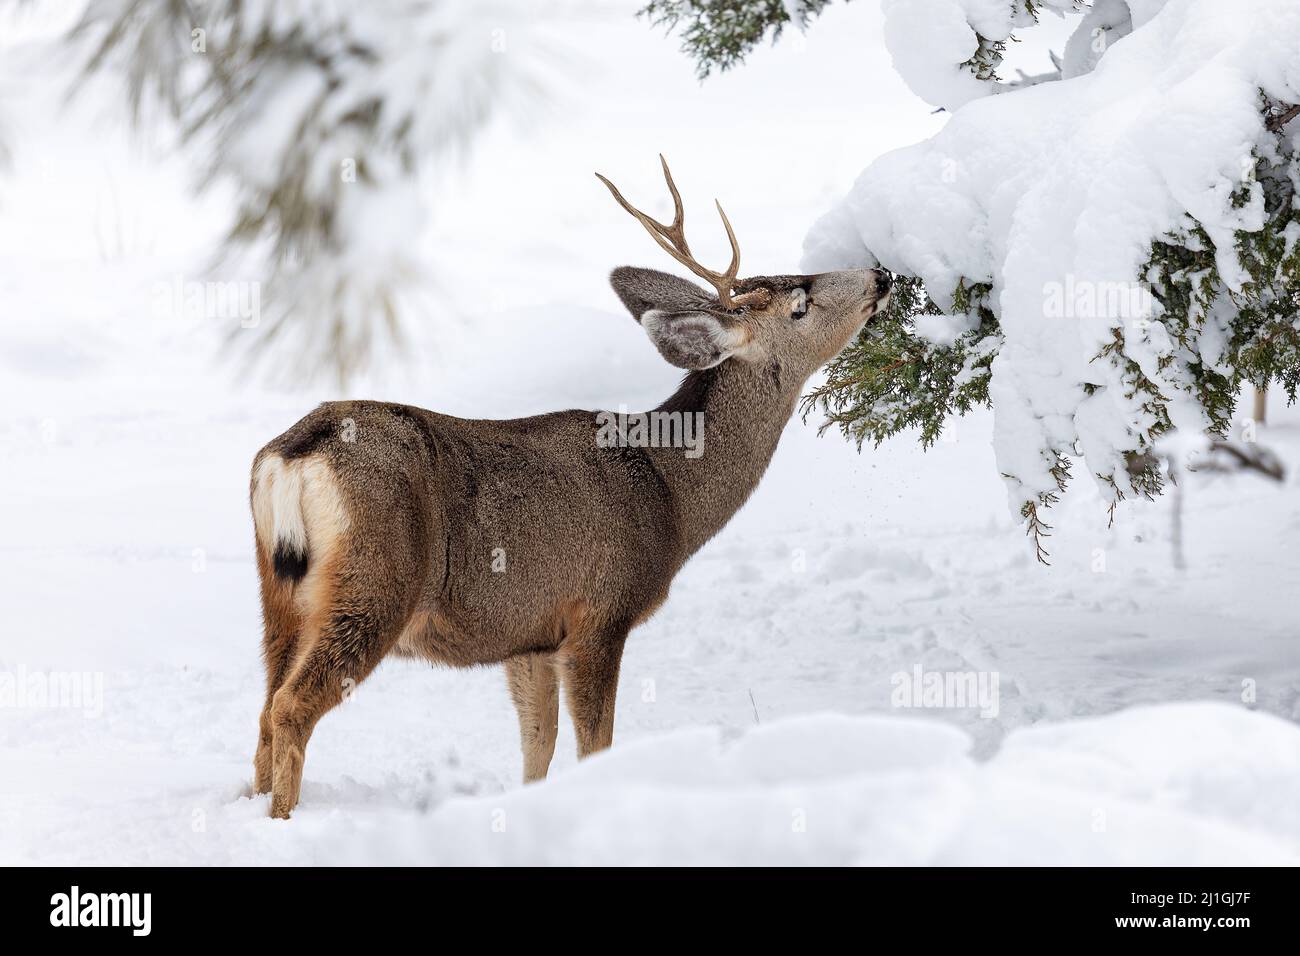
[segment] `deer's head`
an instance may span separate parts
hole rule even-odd
[[[674,203],[674,223],[664,225],[631,206],[609,180],[597,173],[621,206],[636,218],[667,253],[713,287],[713,294],[684,279],[656,270],[620,267],[611,274],[612,286],[666,360],[682,369],[706,369],[728,360],[755,363],[776,363],[804,378],[836,355],[887,302],[892,279],[884,270],[855,270],[809,275],[791,275],[738,278],[740,255],[735,234],[719,203],[718,209],[733,252],[727,272],[718,273],[703,266],[691,254],[684,233],[682,202],[667,165],[661,156],[665,178]]]

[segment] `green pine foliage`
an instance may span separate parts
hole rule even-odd
[[[821,430],[836,426],[860,447],[868,440],[876,445],[900,431],[916,427],[926,448],[938,438],[947,416],[964,414],[974,407],[988,404],[989,367],[1001,341],[996,317],[986,303],[990,285],[959,283],[954,296],[954,311],[968,316],[972,328],[949,346],[936,345],[915,335],[914,322],[917,316],[942,314],[917,278],[900,275],[895,282],[889,306],[828,366],[827,380],[804,399],[801,408],[805,418],[816,409],[826,416]]]
[[[748,54],[766,38],[776,41],[791,22],[786,4],[779,0],[652,0],[638,13],[657,27],[663,27],[668,32],[680,31],[683,50],[695,61],[699,78],[704,79],[715,69],[721,72],[741,63]],[[831,0],[804,0],[803,11],[806,22],[812,20],[830,4]]]
[[[740,64],[751,51],[766,39],[775,42],[792,22],[788,6],[783,0],[652,0],[638,13],[653,25],[680,34],[682,49],[695,62],[698,78],[705,79],[715,69],[721,72]],[[998,81],[997,69],[1002,63],[1006,42],[992,40],[977,34],[979,48],[964,65],[981,80]],[[1008,0],[1019,24],[1037,23],[1040,12],[1038,0]],[[815,20],[833,0],[802,0],[800,10],[804,23],[794,25],[800,28]]]
[[[1300,386],[1300,204],[1300,157],[1275,121],[1283,110],[1264,100],[1262,108],[1277,139],[1255,153],[1255,165],[1233,198],[1239,206],[1247,201],[1253,184],[1258,182],[1264,198],[1265,222],[1261,230],[1236,232],[1235,256],[1250,278],[1238,292],[1227,288],[1219,275],[1213,243],[1202,227],[1189,217],[1187,226],[1153,243],[1150,257],[1140,273],[1159,305],[1158,319],[1177,348],[1161,359],[1161,373],[1191,395],[1205,414],[1211,435],[1227,436],[1237,395],[1244,383],[1263,389],[1276,382],[1292,404]],[[1124,354],[1123,333],[1117,330],[1115,344],[1103,349],[1103,356],[1124,367],[1133,390],[1143,392],[1143,410],[1150,414],[1150,428],[1136,436],[1137,446],[1128,466],[1134,490],[1151,496],[1163,489],[1159,457],[1147,453],[1156,438],[1169,428],[1167,400]],[[1226,324],[1226,343],[1219,340]]]

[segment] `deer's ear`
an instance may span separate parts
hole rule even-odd
[[[694,370],[708,368],[720,363],[747,343],[748,337],[742,329],[720,316],[721,308],[716,298],[691,282],[668,273],[643,268],[621,267],[611,273],[611,284],[621,300],[642,326],[662,356],[676,367]]]
[[[682,312],[719,308],[718,300],[693,283],[671,274],[655,270],[625,266],[612,271],[610,278],[613,289],[635,319],[640,323],[645,314],[651,310],[670,312]]]
[[[706,369],[719,364],[747,343],[748,337],[741,329],[707,312],[670,312],[652,308],[641,316],[641,324],[660,353],[668,362],[683,369],[694,370]]]

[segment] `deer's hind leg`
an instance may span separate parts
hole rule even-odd
[[[559,689],[554,654],[527,654],[506,660],[505,667],[510,691],[519,719],[524,766],[523,778],[525,783],[545,778],[553,755],[558,731]]]
[[[270,560],[260,545],[257,549],[258,572],[260,577],[264,623],[263,654],[266,676],[266,694],[259,721],[258,740],[254,758],[254,786],[256,794],[270,793],[272,788],[272,754],[273,734],[271,711],[274,694],[284,682],[294,662],[302,621],[293,603],[291,587],[274,576]]]
[[[412,613],[402,588],[388,576],[387,587],[366,586],[367,575],[348,573],[334,575],[319,612],[310,616],[303,633],[304,648],[281,686],[273,694],[270,713],[272,732],[272,817],[287,818],[299,800],[306,745],[319,719],[370,674],[394,646]]]

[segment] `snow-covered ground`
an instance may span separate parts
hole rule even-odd
[[[1186,570],[1172,567],[1170,499],[1124,506],[1109,530],[1100,498],[1082,482],[1053,514],[1052,567],[1041,566],[1007,510],[984,412],[961,421],[928,453],[907,436],[859,454],[837,436],[792,422],[765,482],[733,523],[686,567],[663,610],[631,636],[622,670],[614,750],[577,766],[565,725],[549,782],[520,787],[516,722],[499,669],[452,671],[389,661],[319,726],[308,749],[302,804],[289,822],[267,820],[267,798],[246,796],[262,686],[259,619],[246,494],[254,450],[336,389],[272,392],[217,359],[229,322],[160,316],[158,283],[192,278],[230,209],[219,192],[190,200],[183,166],[126,143],[110,114],[91,105],[62,115],[38,75],[3,105],[17,156],[0,183],[0,570],[0,676],[91,675],[78,707],[0,706],[0,863],[536,863],[540,862],[1201,863],[1300,862],[1300,640],[1294,620],[1300,416],[1276,403],[1259,437],[1289,465],[1286,484],[1192,476],[1184,487]],[[901,85],[883,54],[874,3],[832,8],[812,31],[701,87],[669,42],[621,11],[574,25],[582,82],[537,123],[494,127],[469,168],[444,172],[428,240],[432,305],[403,358],[347,392],[482,417],[573,407],[647,406],[670,393],[676,379],[606,287],[607,269],[624,262],[664,267],[663,257],[590,175],[598,168],[662,213],[656,153],[666,152],[696,220],[693,244],[706,260],[726,258],[706,210],[717,193],[741,236],[747,273],[793,270],[806,229],[872,156],[931,134],[942,122]],[[964,707],[896,707],[916,672],[970,676],[996,697]],[[762,149],[736,153],[734,127],[748,123]]]

